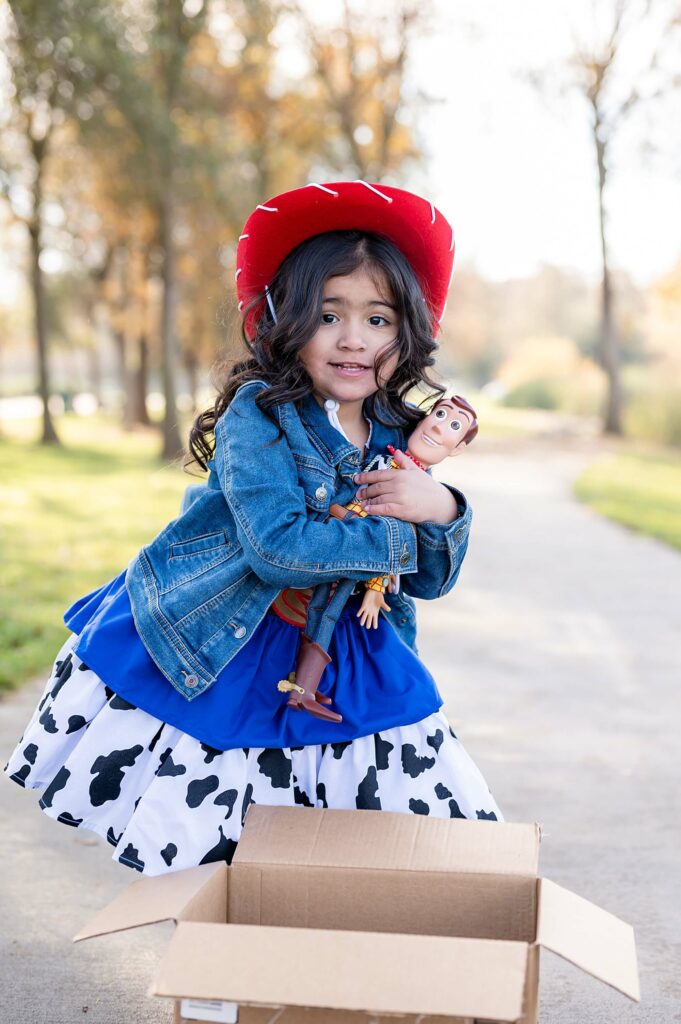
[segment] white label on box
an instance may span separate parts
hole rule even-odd
[[[238,1024],[238,1004],[231,1002],[216,1000],[181,999],[181,1016],[189,1020],[216,1022],[220,1024]]]

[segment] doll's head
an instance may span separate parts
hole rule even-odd
[[[423,418],[409,437],[408,448],[409,452],[425,465],[430,466],[438,464],[446,458],[460,454],[479,432],[475,411],[463,396],[454,395],[450,398],[443,398],[436,402],[429,414]]]

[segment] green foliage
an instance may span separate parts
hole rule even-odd
[[[681,457],[674,454],[621,453],[607,458],[589,467],[576,481],[575,490],[576,496],[602,514],[634,530],[656,538],[681,550]]]
[[[534,408],[548,410],[555,410],[560,406],[557,386],[555,381],[537,379],[522,382],[507,392],[503,399],[503,405],[512,408]]]
[[[47,669],[67,634],[62,622],[63,611],[80,596],[100,586],[123,569],[137,550],[178,514],[182,493],[192,479],[177,466],[164,466],[158,461],[159,439],[156,430],[124,435],[109,421],[64,416],[59,422],[64,448],[47,448],[22,440],[0,440],[3,475],[0,484],[0,558],[3,568],[3,585],[0,594],[0,690],[12,688]]]
[[[654,390],[645,389],[632,396],[625,411],[625,431],[628,436],[681,448],[681,387],[664,389],[660,387]]]

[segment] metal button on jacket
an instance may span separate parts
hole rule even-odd
[[[315,497],[320,501],[325,499],[327,495],[327,491],[325,485],[321,485],[316,489],[315,493]]]
[[[186,686],[190,688],[194,688],[198,683],[198,678],[195,674],[190,674],[185,677],[184,682]]]
[[[237,639],[240,639],[244,637],[246,633],[246,629],[244,626],[240,626],[234,630],[234,634]]]
[[[409,562],[409,555],[407,551],[405,550],[400,557],[399,561],[402,566],[407,565]]]

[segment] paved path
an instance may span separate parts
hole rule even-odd
[[[635,924],[644,1001],[640,1008],[549,954],[542,958],[542,1024],[625,1024],[630,1021],[661,1024],[681,1021],[680,835],[678,826],[680,686],[681,555],[602,520],[570,498],[570,481],[592,454],[582,440],[556,448],[548,442],[477,445],[447,471],[469,496],[475,510],[474,536],[459,586],[443,601],[419,604],[420,652],[439,682],[457,731],[483,770],[507,818],[543,823],[542,873]],[[69,940],[85,920],[132,878],[110,859],[111,849],[100,840],[57,825],[36,809],[36,794],[24,791],[0,778],[0,851],[4,870],[1,890],[0,977],[2,1024],[121,1024],[167,1024],[172,1017],[168,1005],[145,998],[145,991],[172,926],[167,925],[71,946]],[[40,686],[32,686],[0,707],[0,757],[5,759],[33,709]]]

